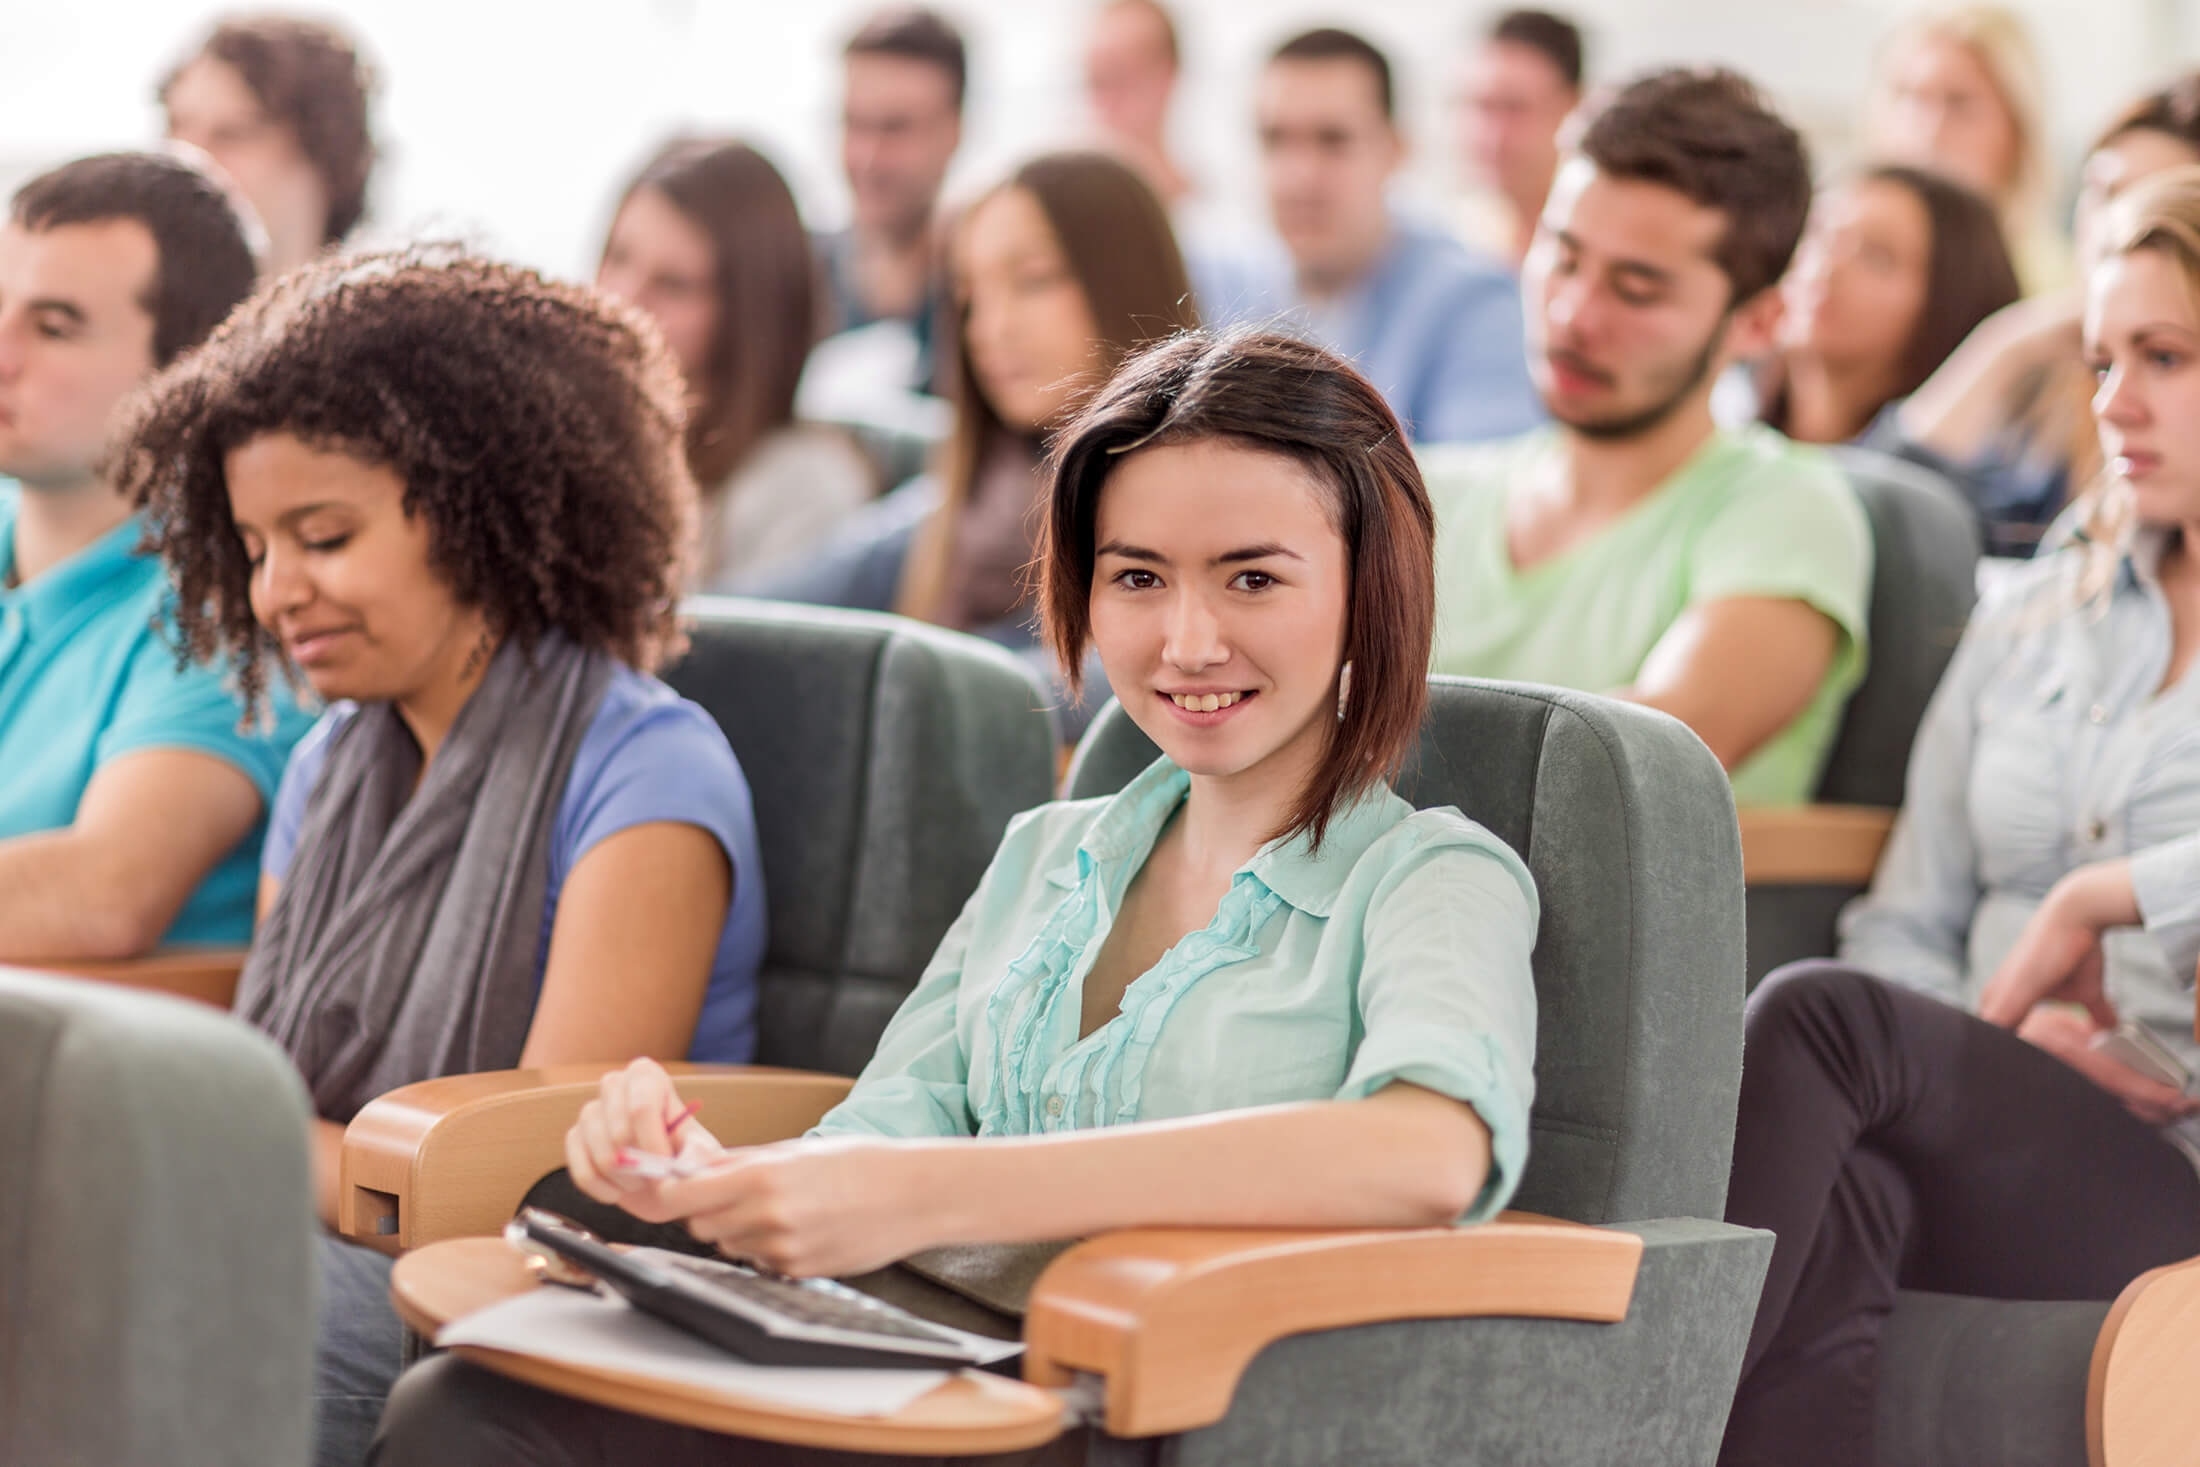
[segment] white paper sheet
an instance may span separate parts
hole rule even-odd
[[[852,1417],[892,1415],[951,1378],[953,1371],[755,1365],[636,1309],[624,1301],[557,1287],[539,1287],[443,1326],[435,1342],[442,1347],[466,1344],[716,1390],[755,1400]]]

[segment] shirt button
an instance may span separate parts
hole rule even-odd
[[[2096,726],[2105,724],[2108,720],[2109,714],[2105,705],[2097,703],[2089,708],[2088,717],[2090,722]]]
[[[1059,1095],[1048,1096],[1045,1108],[1047,1115],[1051,1118],[1059,1118],[1063,1113],[1064,1107],[1063,1098]]]
[[[2104,840],[2108,828],[2103,820],[2096,818],[2087,824],[2085,831],[2086,838],[2089,843],[2098,844]]]

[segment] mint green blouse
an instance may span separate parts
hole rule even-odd
[[[1013,819],[993,861],[851,1092],[811,1133],[917,1137],[1033,1135],[1299,1101],[1363,1098],[1394,1082],[1410,1082],[1470,1104],[1492,1134],[1492,1172],[1463,1221],[1491,1216],[1513,1195],[1527,1157],[1536,1004],[1529,961],[1540,909],[1522,860],[1490,833],[1450,808],[1418,811],[1384,786],[1334,816],[1318,854],[1303,835],[1267,845],[1237,872],[1210,925],[1185,937],[1125,990],[1119,1013],[1081,1040],[1082,988],[1132,880],[1189,789],[1189,776],[1164,757],[1112,798],[1046,804]]]

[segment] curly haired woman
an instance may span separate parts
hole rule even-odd
[[[764,912],[749,788],[716,723],[649,674],[677,642],[673,610],[694,511],[677,371],[641,318],[586,291],[451,251],[420,249],[322,262],[284,278],[154,384],[123,441],[121,481],[143,504],[177,586],[181,639],[200,660],[225,660],[251,710],[264,704],[271,669],[304,682],[331,707],[286,767],[263,857],[260,924],[236,1008],[290,1051],[314,1096],[319,1212],[333,1218],[343,1123],[380,1092],[447,1073],[638,1056],[749,1059]],[[386,1300],[387,1259],[324,1237],[318,1402],[321,1462],[357,1461],[399,1361],[400,1331]]]

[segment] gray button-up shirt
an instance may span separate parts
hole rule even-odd
[[[1858,967],[1970,1008],[2053,883],[2077,866],[2129,855],[2144,927],[2110,932],[2104,940],[2106,993],[2124,1018],[2142,1022],[2195,1072],[2200,1072],[2200,1046],[2194,1039],[2195,970],[2200,964],[2200,661],[2159,694],[2172,651],[2172,619],[2154,573],[2167,536],[2148,530],[2124,561],[2104,602],[2079,603],[2080,549],[2045,556],[2006,578],[1980,605],[1928,709],[1912,753],[1904,806],[1870,891],[1842,913],[1840,957]],[[2176,1127],[2173,1138],[2200,1164],[2200,1117]]]

